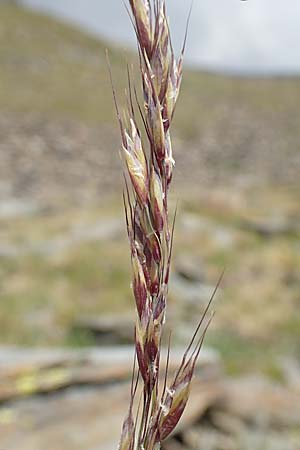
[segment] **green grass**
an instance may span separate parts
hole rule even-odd
[[[130,275],[130,265],[127,244],[124,231],[124,239],[77,243],[69,248],[48,255],[38,254],[28,250],[16,257],[4,257],[0,259],[0,342],[5,343],[19,343],[31,345],[46,344],[58,345],[63,343],[67,344],[89,340],[84,336],[76,336],[69,333],[80,314],[92,315],[118,311],[126,311],[133,307],[129,285]],[[84,227],[99,222],[105,213],[107,218],[111,217],[111,204],[107,208],[103,207],[100,216],[98,209],[90,209],[84,212],[69,211],[51,216],[39,215],[14,221],[14,226],[8,221],[0,222],[1,235],[7,244],[19,247],[26,243],[49,242],[57,237],[68,234],[74,224]]]
[[[223,293],[215,306],[217,313],[213,327],[209,333],[207,343],[217,348],[224,359],[227,372],[231,374],[259,370],[280,382],[282,374],[277,362],[278,356],[283,353],[298,356],[300,347],[299,334],[300,324],[296,314],[299,308],[299,280],[296,269],[298,262],[298,240],[288,235],[266,240],[257,237],[254,233],[240,229],[238,218],[244,214],[244,210],[236,210],[234,218],[231,222],[232,209],[220,208],[218,217],[216,209],[207,207],[202,209],[195,203],[180,210],[175,239],[174,257],[186,252],[203,258],[208,283],[214,284],[224,266],[228,269],[223,282]],[[99,315],[107,313],[134,311],[130,285],[130,264],[127,244],[125,234],[114,239],[79,244],[50,256],[35,255],[29,252],[18,258],[2,258],[0,266],[0,339],[2,344],[86,346],[96,343],[93,336],[74,327],[74,323],[82,315]],[[48,216],[44,214],[16,220],[12,227],[10,221],[1,221],[1,232],[7,243],[20,243],[48,240],[69,232],[70,225],[87,226],[106,218],[116,217],[116,211],[121,214],[119,204],[98,208],[91,208],[78,214],[77,210],[63,212]],[[191,213],[208,224],[208,230],[202,229],[187,233],[181,230],[180,217]],[[233,244],[224,249],[215,240],[215,230],[221,227],[234,235]],[[286,198],[282,195],[282,205],[277,204],[280,209],[287,206]],[[290,209],[297,209],[290,198]]]
[[[105,57],[105,50],[108,46],[116,87],[120,93],[126,85],[126,61],[134,61],[130,52],[126,55],[119,50],[78,30],[40,14],[34,13],[13,5],[2,3],[0,7],[0,46],[0,110],[22,113],[32,112],[55,117],[63,116],[90,123],[112,123],[115,117],[112,102],[110,86]],[[258,79],[254,80],[186,70],[184,79],[182,92],[175,120],[175,129],[186,139],[197,139],[206,129],[219,122],[219,132],[224,135],[230,124],[232,112],[238,111],[263,123],[271,119],[274,125],[283,129],[286,135],[295,143],[300,133],[297,121],[300,98],[300,81],[296,79]]]
[[[40,344],[45,343],[57,345],[69,339],[69,331],[80,314],[92,315],[115,311],[120,312],[132,307],[129,285],[130,274],[127,254],[122,247],[117,248],[110,244],[83,244],[71,252],[66,252],[61,258],[52,259],[40,256],[27,255],[14,261],[1,261],[1,281],[0,338],[2,343]]]
[[[215,332],[211,331],[208,335],[207,340],[207,344],[217,349],[225,363],[226,372],[230,375],[237,375],[243,373],[249,373],[257,371],[261,371],[271,378],[277,381],[282,381],[282,373],[279,366],[276,362],[276,350],[264,342],[254,338],[245,338],[234,331],[226,330],[220,330]],[[265,346],[265,351],[261,352],[261,346]]]
[[[207,220],[207,229],[194,232],[176,231],[174,255],[190,252],[203,258],[209,283],[215,283],[223,267],[227,267],[223,290],[223,298],[217,305],[216,330],[209,333],[208,343],[217,347],[225,359],[227,370],[232,373],[259,368],[274,378],[280,379],[281,375],[276,363],[277,352],[300,352],[299,332],[300,324],[297,315],[299,308],[299,236],[282,236],[267,241],[242,228],[245,219],[265,214],[267,210],[300,218],[299,203],[299,185],[291,189],[258,188],[244,191],[244,203],[237,206],[229,201],[215,202],[205,191],[201,196],[197,185],[185,195],[178,215],[188,213]],[[83,346],[94,342],[89,334],[73,330],[74,321],[82,314],[97,314],[133,310],[130,288],[130,265],[125,234],[121,239],[81,244],[53,256],[35,256],[29,252],[17,258],[2,258],[0,262],[0,343],[14,344]],[[111,92],[105,58],[105,49],[108,45],[56,20],[4,3],[0,3],[0,112],[24,115],[37,114],[46,119],[65,117],[92,125],[115,124]],[[205,130],[212,130],[221,143],[229,128],[233,133],[232,116],[260,124],[257,133],[263,133],[266,123],[285,137],[286,158],[299,147],[300,131],[298,124],[300,96],[300,81],[296,79],[251,80],[186,70],[181,97],[177,111],[174,130],[183,139],[198,142]],[[67,210],[10,221],[2,219],[0,226],[2,242],[20,245],[46,240],[69,233],[74,224],[92,224],[104,218],[121,214],[121,203],[111,202],[110,207],[101,205],[101,217],[98,209],[86,211]],[[108,47],[116,86],[121,93],[126,84],[126,56],[117,48]],[[222,248],[215,239],[215,230],[220,227],[234,234],[233,244],[228,248]]]
[[[175,256],[188,252],[202,258],[211,284],[214,284],[225,266],[226,271],[222,286],[222,293],[214,308],[217,312],[212,329],[208,333],[207,343],[217,348],[223,357],[228,374],[261,370],[268,376],[281,381],[282,375],[278,360],[279,355],[286,354],[299,357],[299,335],[300,325],[298,317],[300,302],[300,283],[298,274],[299,264],[299,236],[287,234],[265,239],[253,232],[242,227],[241,224],[245,218],[264,216],[266,204],[287,216],[291,212],[294,217],[300,214],[297,198],[290,193],[273,190],[261,191],[259,197],[245,196],[245,202],[233,209],[226,201],[217,205],[207,199],[207,205],[190,199],[185,205],[187,212],[207,224],[204,228],[186,233],[176,232]],[[233,235],[232,245],[224,247],[214,239],[219,228]],[[179,216],[185,214],[181,209]]]
[[[73,28],[39,14],[27,11],[19,7],[4,3],[0,5],[0,35],[4,37],[0,41],[0,59],[1,63],[0,82],[0,102],[2,110],[23,113],[34,112],[56,117],[60,115],[89,122],[111,122],[113,115],[112,102],[105,57],[106,44],[86,35]],[[125,59],[116,49],[110,48],[110,56],[118,86],[122,84],[122,78],[119,71],[124,69]]]

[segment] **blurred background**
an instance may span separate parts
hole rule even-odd
[[[121,424],[128,402],[128,384],[132,362],[132,328],[134,313],[130,284],[130,263],[122,207],[122,177],[119,156],[119,139],[105,57],[108,48],[120,104],[124,104],[127,62],[137,71],[134,35],[122,0],[69,0],[0,1],[0,448],[6,450],[21,448],[25,450],[110,450],[116,448]],[[165,445],[166,450],[300,450],[300,58],[300,4],[294,2],[219,0],[195,0],[191,17],[183,85],[173,129],[176,170],[172,191],[172,210],[179,204],[169,305],[169,328],[173,329],[174,365],[182,353],[178,349],[186,344],[225,266],[226,273],[215,303],[217,313],[207,337],[190,404],[180,429]],[[190,2],[168,0],[175,50],[180,51]]]

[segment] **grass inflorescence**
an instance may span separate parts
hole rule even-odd
[[[139,101],[139,95],[133,83],[130,71],[128,69],[128,106],[124,119],[120,113],[113,87],[116,109],[120,127],[122,146],[121,154],[124,164],[125,189],[123,198],[128,236],[130,244],[133,278],[132,285],[136,306],[137,316],[135,330],[135,350],[137,366],[133,373],[129,411],[124,421],[120,443],[120,450],[132,450],[136,448],[148,450],[159,449],[162,443],[173,431],[186,408],[195,367],[208,324],[203,323],[210,304],[202,317],[172,381],[168,381],[168,370],[169,352],[165,373],[160,378],[161,345],[166,312],[175,219],[169,220],[168,196],[175,163],[173,156],[170,130],[181,85],[183,60],[186,38],[179,59],[175,58],[171,41],[169,25],[166,13],[166,5],[164,0],[129,0],[130,15],[137,38],[143,101]],[[140,406],[135,410],[134,403],[140,380],[142,387]]]

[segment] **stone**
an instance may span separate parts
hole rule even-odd
[[[120,315],[122,316],[114,315],[108,315],[106,316],[101,316],[97,317],[91,316],[82,317],[77,320],[74,325],[74,330],[82,330],[92,334],[98,344],[103,345],[116,345],[132,343],[134,342],[134,330],[135,318],[132,316]]]
[[[275,217],[253,219],[251,220],[244,220],[242,223],[242,228],[249,231],[254,232],[265,238],[270,238],[282,235],[297,234],[300,232],[299,224],[298,221],[289,219],[289,218],[281,216],[273,216]]]
[[[11,385],[16,386],[16,375],[20,376],[24,363],[27,368],[27,379],[23,380],[23,396],[11,400],[0,407],[0,442],[4,449],[11,450],[18,448],[25,450],[41,449],[46,450],[101,450],[112,450],[117,448],[122,423],[128,408],[130,387],[129,379],[132,367],[133,348],[121,348],[91,349],[79,352],[35,351],[32,355],[27,351],[8,349],[1,354],[1,362],[10,372]],[[214,403],[220,392],[213,382],[203,381],[194,379],[191,400],[183,417],[182,428],[189,427]],[[38,366],[39,360],[48,367],[43,374],[48,379],[47,396],[38,395],[43,391],[31,390],[33,379],[29,372],[30,363]],[[181,361],[182,351],[172,351],[171,373]],[[68,362],[70,367],[49,369],[48,364]],[[1,384],[8,381],[8,372],[5,378],[1,370]],[[205,363],[205,352],[200,360],[200,366]],[[163,353],[163,362],[166,357],[166,352]],[[42,385],[46,387],[45,378]],[[60,387],[59,394],[55,388]],[[52,369],[52,380],[49,376]],[[73,360],[74,367],[70,365]]]
[[[33,397],[29,399],[9,404],[4,415],[0,408],[0,436],[1,446],[8,450],[19,448],[23,450],[34,450],[38,449],[51,450],[55,447],[55,450],[93,450],[97,449],[110,450],[117,448],[122,423],[128,407],[130,387],[128,383],[108,386],[104,389],[92,387],[77,389],[72,388],[62,392],[58,395],[51,395],[46,398],[40,397]],[[203,391],[194,390],[193,395],[199,406],[199,414],[208,407],[210,399],[204,396]],[[185,423],[188,427],[189,406],[185,415]],[[1,419],[6,415],[6,423]]]
[[[299,395],[297,396],[291,391],[282,386],[277,385],[257,376],[240,379],[224,380],[214,385],[220,388],[220,396],[213,401],[205,412],[199,415],[198,421],[192,421],[186,427],[178,428],[167,448],[172,449],[173,442],[179,442],[183,450],[262,450],[300,450],[299,401]]]
[[[221,433],[212,428],[206,426],[202,426],[204,427],[193,428],[183,433],[183,439],[184,443],[189,449],[194,450],[239,450],[233,438],[223,433]]]
[[[178,276],[183,279],[190,282],[198,282],[202,283],[206,280],[205,270],[202,259],[191,254],[186,255],[184,254],[178,257],[175,262],[175,270]]]
[[[214,427],[226,434],[238,434],[246,428],[244,423],[242,419],[231,414],[227,411],[218,410],[212,412],[211,417],[211,421]]]
[[[0,348],[1,386],[22,386],[22,393],[0,406],[0,442],[3,449],[42,450],[115,450],[119,439],[121,426],[128,407],[133,352],[132,347],[95,348],[77,351],[63,351],[42,349],[33,351],[9,348]],[[193,382],[188,406],[176,430],[163,446],[161,450],[262,450],[300,450],[300,395],[284,387],[257,376],[234,379],[223,379],[209,375],[209,367],[217,363],[212,353],[204,351],[200,357],[198,370],[202,378],[196,376]],[[174,371],[181,359],[183,349],[173,349],[170,372]],[[44,376],[40,380],[43,391],[30,390],[34,384],[33,367],[37,374]],[[166,350],[161,357],[163,362],[166,357]],[[36,395],[45,392],[46,396]]]
[[[198,282],[191,282],[182,277],[175,274],[171,276],[170,287],[170,295],[179,302],[182,306],[187,307],[193,307],[199,310],[203,309],[203,306],[206,306],[210,299],[216,287],[209,284]]]
[[[297,360],[292,358],[285,357],[280,359],[279,363],[280,367],[282,370],[284,379],[286,384],[292,389],[300,393],[300,361]]]
[[[64,350],[36,349],[0,348],[0,403],[44,393],[53,393],[80,386],[107,386],[114,383],[121,383],[130,380],[132,372],[134,352],[133,346],[111,347],[88,348],[81,350],[68,351]],[[208,349],[203,349],[197,368],[203,379],[215,379],[217,373],[222,373],[218,355]],[[174,347],[172,351],[172,356],[168,372],[172,375],[180,364],[185,349]],[[167,349],[162,349],[162,356],[161,371],[165,368]]]
[[[108,219],[104,219],[92,225],[72,228],[64,234],[56,236],[50,239],[33,242],[27,242],[23,244],[3,243],[0,242],[0,256],[10,258],[14,258],[28,254],[35,254],[45,256],[53,256],[82,244],[109,239],[116,239],[122,232],[123,228],[122,221],[116,218],[112,218]]]
[[[206,217],[201,216],[198,214],[185,212],[185,213],[180,216],[179,218],[180,222],[179,225],[181,228],[183,232],[196,233],[202,232],[206,232],[211,230],[212,226],[214,226],[214,222],[210,219]]]
[[[300,393],[296,393],[289,390],[278,384],[272,384],[262,377],[254,376],[250,377],[246,377],[240,380],[228,381],[224,387],[224,403],[228,412],[246,421],[250,421],[257,426],[265,426],[271,424],[274,426],[300,427]]]
[[[12,199],[7,199],[0,203],[0,220],[16,219],[17,218],[31,216],[35,214],[40,210],[37,204],[31,201]]]

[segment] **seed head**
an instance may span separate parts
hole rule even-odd
[[[164,228],[164,219],[165,215],[164,202],[164,197],[161,179],[154,168],[152,168],[150,182],[150,196],[152,211],[154,222],[155,228],[158,233],[162,232]]]
[[[134,450],[135,440],[135,434],[133,417],[131,407],[128,413],[128,414],[123,423],[122,431],[119,446],[119,450]]]
[[[151,130],[152,140],[154,152],[158,160],[164,160],[165,154],[165,138],[163,121],[162,114],[161,106],[157,99],[154,99],[150,96],[148,99],[147,107],[149,112],[148,118],[149,122],[149,126]]]
[[[188,399],[196,361],[202,344],[201,338],[195,346],[202,319],[186,351],[172,384],[167,388],[167,369],[163,390],[159,388],[160,357],[163,328],[165,321],[175,219],[171,228],[169,223],[168,202],[168,195],[175,163],[173,156],[170,129],[175,110],[181,83],[184,45],[182,53],[177,61],[174,57],[166,11],[165,0],[128,0],[139,49],[139,65],[141,80],[143,102],[140,102],[140,96],[133,90],[129,72],[129,105],[124,122],[119,112],[114,88],[113,92],[121,134],[125,171],[125,186],[124,201],[126,225],[131,249],[133,288],[137,312],[135,331],[136,358],[138,365],[135,392],[141,375],[142,383],[142,407],[134,425],[132,414],[132,403],[134,395],[131,395],[130,409],[123,425],[120,450],[159,450],[163,440],[167,438],[174,429],[184,412]],[[142,118],[139,122],[136,117],[137,108]],[[141,122],[144,127],[144,134],[138,129]],[[136,434],[135,426],[139,427]],[[131,124],[127,128],[124,124]]]
[[[144,312],[146,306],[148,294],[147,293],[147,286],[143,268],[137,255],[135,251],[132,255],[133,280],[133,288],[137,309],[140,318]]]
[[[136,27],[136,31],[140,48],[144,51],[150,56],[152,49],[152,43],[151,20],[151,16],[150,5],[149,0],[129,0],[132,11],[134,18]]]
[[[148,197],[148,175],[147,164],[140,137],[136,126],[133,120],[130,120],[131,126],[131,135],[126,130],[125,135],[125,145],[123,145],[125,160],[128,172],[137,197],[142,204],[146,204]]]

